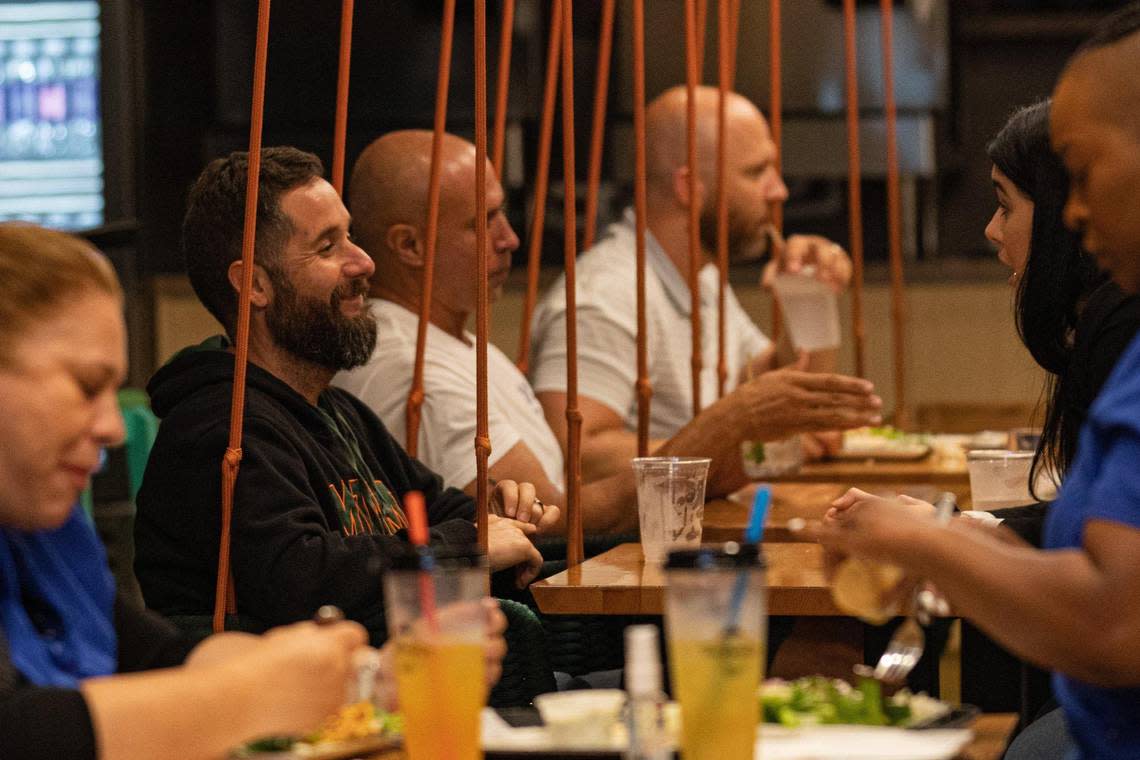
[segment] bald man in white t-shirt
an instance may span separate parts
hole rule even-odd
[[[413,369],[424,257],[431,132],[412,130],[386,134],[366,148],[353,169],[348,196],[355,239],[377,262],[371,292],[378,321],[378,345],[369,364],[333,380],[368,403],[400,440],[405,436],[404,411]],[[475,207],[475,148],[469,142],[447,134],[443,143],[441,194],[433,293],[424,367],[425,400],[419,439],[419,458],[457,487],[473,492],[476,488],[473,443],[475,432],[475,341],[465,326],[476,308]],[[519,480],[521,489],[533,487],[542,503],[563,504],[563,452],[525,378],[493,344],[489,350],[490,478]],[[758,417],[762,431],[773,440],[801,429],[834,428],[834,418],[861,404],[868,409],[874,404],[869,383],[855,379],[791,371],[769,372],[742,398],[752,402],[749,413]],[[724,430],[740,421],[737,407],[713,408],[704,427],[689,426],[661,445],[659,453],[714,456],[707,489],[710,497],[729,493],[745,484],[738,455],[722,457]],[[636,490],[630,466],[621,466],[613,475],[582,487],[584,529],[593,533],[632,531],[637,525]],[[504,193],[490,165],[487,169],[487,240],[490,300],[498,298],[509,270],[511,254],[520,244],[503,211]]]

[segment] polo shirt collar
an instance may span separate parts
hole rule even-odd
[[[688,317],[691,313],[690,289],[686,280],[647,227],[646,232],[646,256],[647,266],[654,272],[677,312]],[[623,217],[623,223],[629,227],[632,235],[636,235],[636,216],[634,208],[626,208]]]

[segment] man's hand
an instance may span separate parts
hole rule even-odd
[[[765,441],[779,440],[798,433],[834,431],[881,424],[881,399],[873,393],[873,384],[864,380],[840,375],[805,372],[795,368],[785,368],[765,373],[742,385],[723,399],[738,408],[739,413],[732,416],[740,421],[745,432],[742,438]]]
[[[560,514],[559,506],[545,503],[538,499],[534,485],[528,482],[518,483],[512,480],[501,480],[496,483],[491,496],[491,509],[494,514],[534,525],[539,533],[547,533],[557,524]]]
[[[841,293],[849,284],[852,273],[851,261],[846,251],[839,245],[818,235],[794,235],[788,239],[782,249],[774,247],[772,260],[765,266],[762,281],[765,288],[770,288],[776,275],[782,273],[798,273],[806,266],[813,266],[815,270],[815,277],[837,293]]]
[[[805,460],[809,462],[821,461],[835,455],[842,449],[843,437],[841,432],[835,431],[809,433],[801,435],[801,443]]]
[[[516,582],[519,588],[524,588],[537,577],[542,565],[543,558],[530,539],[537,531],[536,525],[493,515],[489,516],[488,533],[488,558],[491,571],[496,571],[516,566]]]

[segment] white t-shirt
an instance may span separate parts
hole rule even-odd
[[[609,226],[604,237],[578,259],[576,266],[579,394],[607,405],[622,417],[628,429],[637,429],[637,392],[636,237],[633,212],[627,209],[622,221]],[[692,419],[690,292],[686,281],[651,234],[646,235],[646,304],[649,375],[652,386],[650,438],[669,438]],[[566,391],[565,281],[563,276],[546,292],[533,317],[531,380],[534,391]],[[717,400],[718,309],[718,269],[710,263],[700,270],[702,352],[701,401],[706,406]],[[746,314],[730,288],[726,292],[726,391],[734,388],[743,366],[754,356],[772,344]]]
[[[463,488],[475,479],[476,353],[474,336],[466,332],[467,343],[429,324],[424,365],[424,398],[419,435],[418,459],[443,477],[446,485]],[[406,442],[405,407],[413,376],[418,316],[400,305],[384,300],[372,300],[372,309],[378,324],[378,340],[373,355],[365,366],[337,374],[332,383],[354,394],[372,408],[399,442]],[[554,485],[563,488],[563,458],[561,449],[525,376],[497,347],[488,345],[488,383],[489,433],[492,449],[488,466],[492,466],[519,441],[524,441]]]

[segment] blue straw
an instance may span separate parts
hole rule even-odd
[[[761,483],[756,492],[752,504],[748,522],[744,534],[744,543],[754,544],[761,542],[766,517],[771,501],[771,490],[769,485]]]
[[[744,533],[744,543],[749,544],[756,544],[761,541],[766,517],[771,500],[771,490],[767,484],[762,484],[758,488],[753,501],[747,526]],[[747,591],[748,573],[746,569],[740,569],[734,584],[730,604],[729,614],[724,629],[725,636],[730,635],[736,632],[742,605],[744,597]]]

